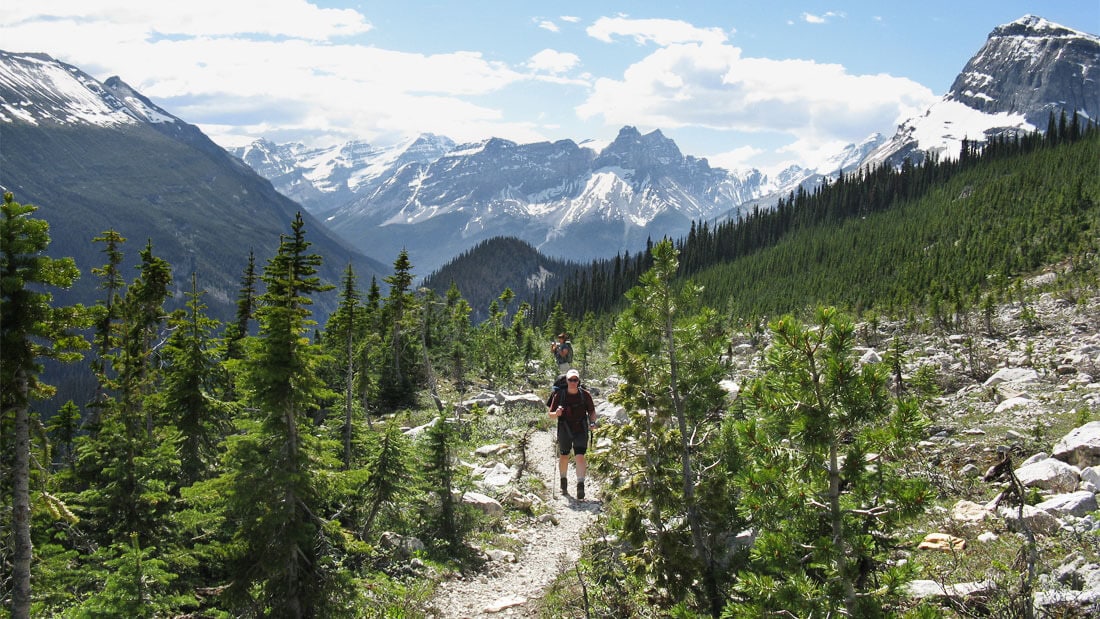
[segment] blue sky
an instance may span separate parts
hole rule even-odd
[[[239,145],[260,137],[320,146],[357,138],[381,146],[427,131],[465,142],[501,137],[523,143],[545,140],[611,140],[624,124],[645,132],[660,129],[687,153],[729,168],[757,167],[768,170],[792,163],[811,165],[876,131],[891,134],[896,125],[946,93],[953,80],[995,27],[1031,13],[1090,34],[1100,33],[1100,3],[1095,0],[924,0],[914,2],[737,0],[678,2],[467,0],[461,2],[285,0],[42,0],[0,3],[5,51],[46,53],[102,79],[116,75],[172,113],[197,126],[222,145]]]

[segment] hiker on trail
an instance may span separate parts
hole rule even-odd
[[[557,341],[551,344],[551,351],[558,366],[558,373],[561,374],[571,369],[571,365],[573,358],[573,351],[571,343],[568,339],[568,334],[564,332],[557,335]]]
[[[593,400],[589,392],[580,386],[580,376],[577,370],[571,369],[566,372],[567,388],[554,392],[549,405],[549,416],[557,419],[557,435],[559,450],[559,470],[561,491],[564,496],[568,494],[567,471],[570,451],[575,455],[576,478],[577,482],[576,497],[582,501],[585,497],[585,480],[587,466],[585,456],[589,439],[590,431],[596,427],[597,417]]]

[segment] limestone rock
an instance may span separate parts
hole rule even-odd
[[[1082,469],[1080,476],[1083,481],[1090,483],[1094,486],[1100,488],[1100,466],[1094,466]]]
[[[994,516],[991,512],[982,505],[966,500],[959,500],[952,509],[951,516],[954,520],[966,522],[980,522]]]
[[[403,536],[394,532],[385,532],[381,535],[380,542],[380,547],[394,550],[401,556],[406,558],[411,557],[414,553],[424,551],[425,547],[424,543],[416,537],[408,536]]]
[[[503,513],[503,506],[493,498],[483,494],[475,492],[465,492],[462,497],[462,502],[473,506],[488,515],[499,515]]]
[[[1090,467],[1100,465],[1100,421],[1093,421],[1071,431],[1056,444],[1053,450],[1053,457],[1081,468]]]
[[[1021,531],[1023,523],[1034,533],[1049,535],[1057,531],[1061,526],[1060,520],[1048,512],[1029,505],[1023,505],[1022,523],[1021,522],[1019,506],[1002,506],[998,509],[998,513],[1008,524],[1010,528],[1016,531]]]
[[[474,468],[472,473],[475,478],[479,478],[484,485],[498,488],[506,486],[516,477],[516,473],[513,469],[502,463],[493,463],[487,466]]]
[[[984,388],[998,385],[1004,383],[1012,383],[1017,385],[1036,382],[1040,379],[1036,370],[1028,368],[1003,368],[995,373],[983,383]]]
[[[994,414],[999,414],[1011,409],[1024,408],[1035,403],[1033,400],[1025,396],[1018,396],[1006,399],[995,407]]]
[[[474,454],[481,456],[489,456],[498,454],[506,451],[510,446],[506,443],[496,443],[498,444],[485,445],[475,450]]]
[[[1094,493],[1085,490],[1066,494],[1060,494],[1034,506],[1057,516],[1071,515],[1078,517],[1082,517],[1098,509],[1097,499]]]
[[[933,580],[914,580],[907,583],[906,588],[910,598],[915,599],[937,598],[964,599],[983,596],[996,590],[996,584],[991,581],[984,581],[961,583],[950,585],[945,585]]]
[[[512,595],[501,598],[486,606],[483,610],[484,613],[491,614],[499,613],[510,608],[526,604],[527,599],[516,595]]]
[[[1035,487],[1055,493],[1066,493],[1075,491],[1079,480],[1078,470],[1061,460],[1053,458],[1049,458],[1038,462],[1021,467],[1015,471],[1016,476],[1025,487]]]

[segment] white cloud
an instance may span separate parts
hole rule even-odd
[[[559,74],[564,73],[580,64],[580,58],[575,54],[548,49],[544,49],[531,57],[526,65],[533,70],[538,71],[543,71],[555,74]]]
[[[588,35],[598,40],[611,43],[617,36],[632,38],[639,46],[651,42],[661,47],[679,43],[724,43],[727,38],[720,28],[700,28],[683,21],[666,19],[631,19],[623,17],[602,17],[586,30]]]
[[[83,26],[111,24],[150,39],[162,36],[208,37],[254,35],[323,41],[334,37],[358,35],[369,31],[372,27],[359,12],[348,9],[324,9],[303,0],[191,0],[187,2],[134,2],[127,0],[99,0],[92,2],[77,0],[54,0],[45,2],[7,3],[3,11],[5,23],[9,26],[37,20],[53,21],[58,19],[74,22],[82,26],[75,31],[82,33]]]
[[[186,3],[138,3],[109,0],[92,3],[60,0],[42,3],[4,3],[5,39],[5,50],[45,51],[102,79],[115,74],[183,119],[213,129],[212,137],[240,140],[242,135],[327,136],[373,140],[385,136],[434,131],[462,141],[507,134],[510,139],[543,139],[529,122],[504,122],[502,110],[466,99],[489,94],[534,77],[469,50],[429,55],[394,51],[355,43],[345,37],[369,32],[371,25],[357,11],[320,9],[301,0],[196,0]],[[59,37],[61,31],[78,31],[81,36]],[[556,58],[559,67],[568,64],[567,54]]]
[[[543,20],[539,22],[538,27],[549,31],[556,33],[560,31],[559,27],[552,21],[548,20]]]
[[[761,149],[750,146],[742,146],[729,151],[713,154],[707,156],[708,162],[712,167],[717,167],[729,170],[739,170],[753,167],[751,162],[765,152]]]
[[[841,12],[828,11],[822,15],[816,15],[806,12],[802,13],[802,17],[803,21],[813,24],[822,24],[826,23],[831,19],[836,17],[841,18],[845,17],[845,13]]]
[[[575,16],[567,15],[560,16],[560,18],[563,21],[571,23],[577,23],[581,21],[579,17]]]
[[[936,99],[929,89],[911,80],[884,75],[850,75],[843,66],[804,60],[777,60],[743,57],[739,48],[712,40],[664,45],[626,69],[620,79],[598,78],[587,100],[575,109],[582,119],[601,119],[609,126],[632,124],[669,129],[692,128],[784,135],[791,141],[786,150],[814,158],[838,142],[842,145],[896,124]],[[631,32],[629,25],[619,22],[618,32]],[[649,33],[644,24],[633,30]]]

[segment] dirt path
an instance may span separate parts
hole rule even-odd
[[[457,619],[480,617],[525,617],[533,615],[526,602],[540,597],[562,566],[571,567],[579,556],[581,532],[592,523],[601,509],[601,504],[594,498],[600,496],[597,480],[590,478],[586,481],[587,501],[574,500],[575,481],[572,461],[570,465],[570,497],[563,497],[558,490],[559,482],[556,460],[553,456],[554,438],[550,431],[540,431],[533,436],[528,454],[531,459],[531,474],[538,475],[555,494],[547,503],[550,517],[534,520],[514,532],[522,544],[513,563],[502,560],[492,561],[486,573],[444,582],[438,587],[434,603],[437,618]]]

